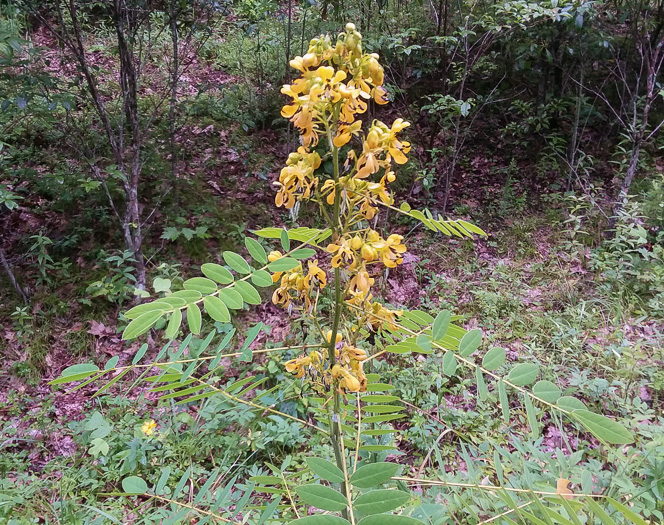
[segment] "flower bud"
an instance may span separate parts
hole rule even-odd
[[[356,251],[361,249],[360,248],[362,247],[363,243],[362,239],[357,235],[356,234],[351,241],[351,248]]]
[[[282,257],[282,255],[280,252],[275,250],[276,251],[272,251],[268,256],[268,260],[269,262],[273,262]]]
[[[363,259],[369,262],[374,261],[377,257],[377,252],[372,246],[368,244],[364,244],[361,250],[361,254]]]

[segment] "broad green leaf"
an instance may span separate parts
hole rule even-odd
[[[146,313],[153,312],[166,311],[172,308],[168,305],[163,303],[153,302],[138,305],[134,307],[129,310],[124,314],[127,319],[135,319],[142,315]]]
[[[486,369],[490,371],[496,370],[502,366],[505,362],[506,358],[506,353],[504,349],[505,348],[495,347],[489,350],[485,355],[482,361],[482,366]]]
[[[461,340],[459,344],[459,352],[463,357],[467,357],[471,354],[478,349],[481,344],[482,340],[482,331],[479,329],[475,329],[466,333]]]
[[[302,518],[289,522],[289,525],[351,525],[348,521],[340,517],[331,515],[323,514],[314,514],[316,515],[309,516]]]
[[[248,274],[252,272],[251,268],[244,258],[237,254],[231,251],[224,251],[222,255],[225,262],[229,266],[235,271],[241,274]]]
[[[188,303],[192,303],[197,301],[201,299],[202,295],[200,292],[192,290],[181,290],[173,293],[171,296],[180,298],[184,300]]]
[[[413,518],[401,515],[385,514],[376,514],[374,515],[365,517],[356,524],[359,525],[422,525],[422,522]]]
[[[170,279],[165,279],[160,277],[156,277],[153,282],[153,286],[155,293],[166,292],[170,292],[172,283]]]
[[[330,511],[340,511],[347,508],[347,499],[337,491],[331,488],[322,485],[314,484],[310,484],[297,487],[295,491],[300,498],[305,502],[317,508]]]
[[[367,392],[383,392],[393,390],[395,387],[392,385],[384,383],[369,383],[367,386]]]
[[[117,355],[108,360],[104,366],[104,370],[109,370],[115,368],[119,361],[119,356]]]
[[[597,437],[611,444],[631,444],[634,440],[633,434],[627,429],[619,423],[603,415],[594,413],[587,410],[574,410],[573,417],[577,419],[580,423]]]
[[[334,483],[340,483],[344,481],[344,476],[342,470],[332,463],[322,458],[314,457],[306,458],[307,464],[312,471],[321,478]]]
[[[309,248],[303,248],[294,250],[290,253],[290,257],[300,260],[307,259],[316,255],[316,250]]]
[[[431,339],[428,335],[424,334],[420,334],[416,339],[416,343],[422,353],[431,353]]]
[[[386,395],[365,395],[361,398],[363,402],[374,403],[389,403],[401,400],[398,396]]]
[[[262,245],[255,240],[249,237],[245,237],[245,245],[248,251],[252,258],[260,264],[263,265],[267,264],[268,261],[266,252]]]
[[[201,329],[202,323],[202,318],[200,309],[197,304],[191,304],[187,309],[187,323],[190,331],[195,335],[199,334]]]
[[[188,303],[183,298],[170,296],[162,298],[156,300],[155,303],[168,305],[173,308],[180,308],[184,307]]]
[[[254,285],[261,287],[271,287],[274,283],[272,277],[270,273],[264,270],[259,270],[252,273],[251,280]]]
[[[561,396],[561,391],[559,387],[553,383],[549,381],[545,380],[541,380],[534,385],[532,390],[534,395],[550,403],[556,403]]]
[[[282,230],[280,233],[280,242],[283,249],[286,252],[290,251],[290,239],[287,230]]]
[[[384,349],[388,352],[399,354],[403,354],[408,353],[412,351],[412,347],[408,345],[401,343],[393,345],[389,345]]]
[[[88,378],[95,373],[83,373],[59,377],[53,380],[48,383],[50,385],[57,385],[65,383],[75,382],[84,379]],[[85,382],[77,387],[78,388],[87,384],[91,381],[96,380],[104,374],[100,374],[93,377],[89,380]]]
[[[256,305],[261,304],[261,299],[260,295],[256,289],[252,285],[245,281],[237,281],[234,286],[237,291],[241,296],[244,301],[248,304]]]
[[[201,266],[202,273],[210,279],[220,284],[229,284],[233,282],[234,278],[230,271],[224,267],[220,265],[213,263],[206,263]]]
[[[124,492],[131,494],[145,494],[148,489],[147,483],[141,478],[137,476],[130,476],[122,479],[122,487]]]
[[[443,373],[448,376],[454,376],[456,372],[457,366],[457,361],[454,353],[450,351],[446,351],[443,360]]]
[[[402,202],[399,208],[401,210],[407,213],[411,210],[411,206],[406,202]]]
[[[536,411],[528,394],[524,394],[524,401],[528,422],[531,429],[532,439],[538,439],[539,435],[539,423],[537,417]]]
[[[200,292],[202,294],[211,294],[217,292],[217,286],[215,282],[209,279],[202,277],[196,277],[184,281],[183,286],[185,290],[192,290]]]
[[[423,311],[417,310],[411,311],[405,311],[403,316],[408,318],[417,323],[422,327],[426,327],[432,324],[435,320],[432,316],[427,313]]]
[[[132,365],[138,364],[147,351],[148,347],[147,343],[144,343],[139,349],[137,353],[135,355],[132,361]],[[165,352],[165,348],[168,346],[168,342],[167,344],[164,348],[160,353],[161,354]]]
[[[65,377],[83,374],[87,374],[90,375],[99,371],[99,367],[91,363],[83,363],[79,364],[73,365],[64,369],[61,374],[61,377]]]
[[[301,263],[293,258],[287,257],[283,257],[272,262],[268,265],[268,269],[273,272],[279,272],[288,271],[298,267]]]
[[[241,309],[243,305],[243,301],[242,297],[236,290],[230,289],[222,289],[219,293],[219,298],[225,303],[228,308],[232,309],[237,310]]]
[[[509,402],[505,385],[502,378],[499,379],[498,386],[499,398],[502,412],[503,416],[503,420],[505,424],[509,424],[510,418],[510,411]]]
[[[165,334],[167,338],[171,339],[175,338],[179,330],[182,320],[182,311],[179,309],[175,309],[171,315],[166,329]]]
[[[125,329],[122,335],[122,339],[125,340],[133,339],[141,335],[146,332],[164,315],[164,311],[151,311],[153,312],[148,312],[141,315],[129,323],[129,324]]]
[[[379,485],[391,479],[399,469],[399,465],[394,463],[380,462],[366,465],[361,467],[351,476],[350,481],[351,484],[359,488],[371,488]]]
[[[392,510],[403,505],[410,500],[410,495],[400,490],[380,489],[362,494],[356,498],[352,506],[366,515],[378,514]]]
[[[467,230],[472,233],[475,233],[482,236],[487,237],[487,234],[480,228],[475,225],[461,219],[458,219],[456,222],[462,226]]]
[[[228,309],[226,305],[222,300],[215,296],[209,296],[204,299],[204,306],[207,313],[214,320],[223,323],[228,323],[232,320]]]
[[[587,408],[583,402],[576,398],[572,396],[565,396],[558,399],[556,403],[559,407],[565,410],[572,412],[576,410],[587,410]]]
[[[434,341],[438,341],[446,334],[450,321],[451,315],[449,311],[445,310],[439,313],[436,317],[433,323],[432,328],[432,337]]]
[[[524,386],[534,382],[536,380],[539,370],[539,365],[532,363],[523,363],[514,367],[510,372],[507,379],[516,386]]]

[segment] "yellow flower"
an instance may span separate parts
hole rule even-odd
[[[356,260],[355,256],[351,248],[347,245],[347,241],[342,241],[338,244],[331,243],[327,247],[328,253],[334,253],[335,255],[332,259],[331,264],[334,268],[351,266]]]
[[[147,436],[149,437],[154,431],[157,425],[155,421],[154,420],[145,421],[141,428],[142,432]]]

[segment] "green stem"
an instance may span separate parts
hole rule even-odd
[[[328,349],[328,355],[330,370],[336,363],[336,338],[339,328],[343,303],[341,289],[341,276],[339,268],[334,268],[334,275],[335,289],[334,294],[334,313],[330,341]],[[331,439],[337,465],[342,472],[346,472],[345,463],[341,440],[340,421],[340,396],[337,385],[333,383],[333,409],[331,425]],[[333,233],[333,240],[337,241],[341,232],[339,220],[340,214],[341,193],[336,186],[339,181],[339,149],[333,145],[331,129],[328,127],[327,131],[329,143],[332,151],[335,187],[335,196],[331,228]],[[347,486],[345,480],[341,485],[341,494],[347,494]],[[347,520],[347,511],[343,511],[343,515]]]

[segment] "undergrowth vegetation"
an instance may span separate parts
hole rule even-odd
[[[664,292],[664,180],[661,170],[664,40],[661,1],[604,3],[549,0],[538,2],[278,2],[273,0],[72,2],[12,0],[0,4],[0,278],[0,477],[0,522],[10,524],[201,523],[330,525],[565,524],[656,524],[664,522],[663,344]]]

